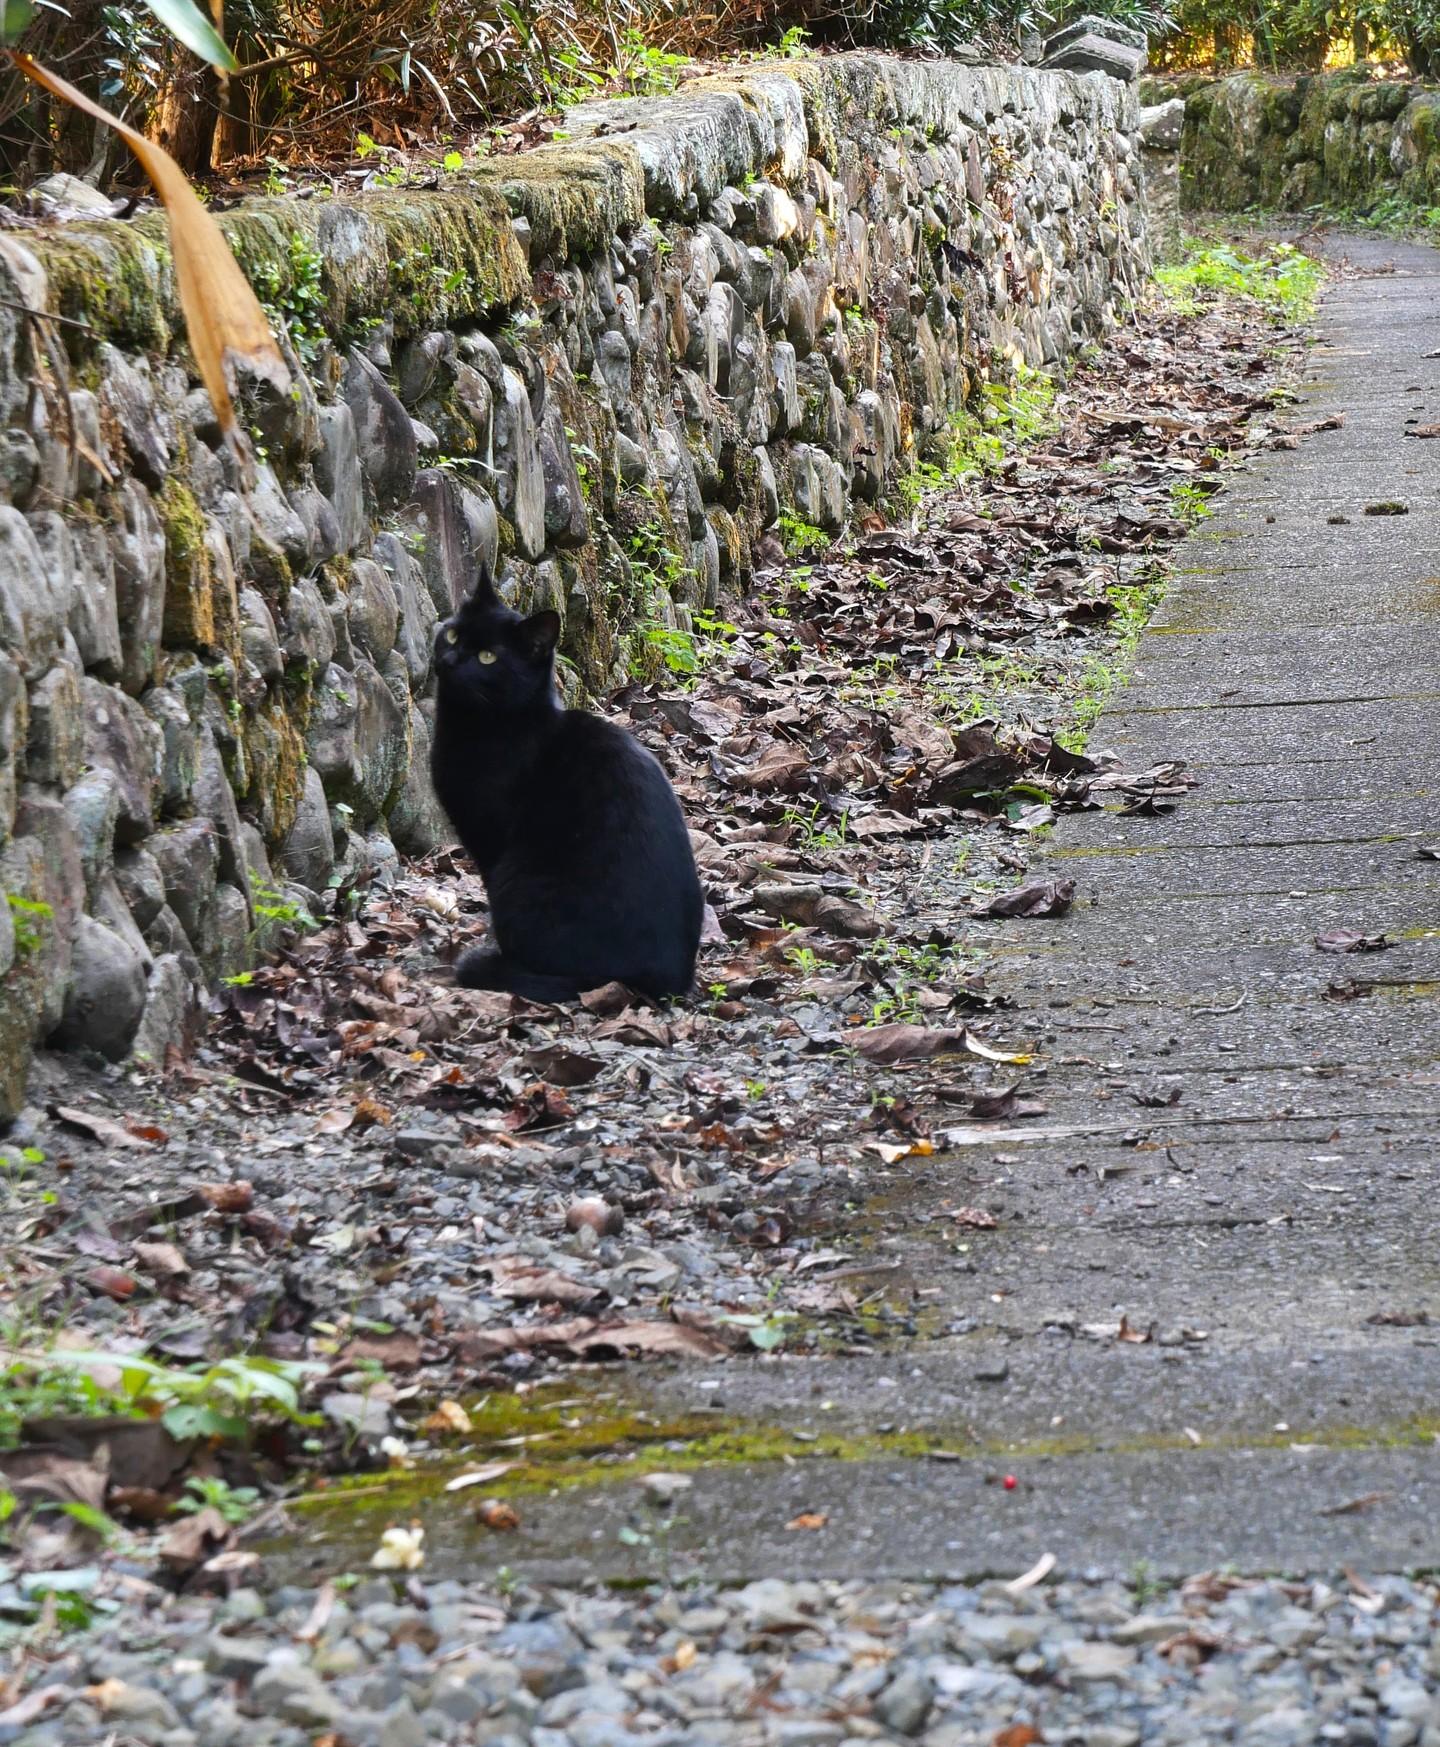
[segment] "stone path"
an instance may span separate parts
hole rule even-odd
[[[1177,582],[1141,645],[1134,679],[1094,732],[1131,767],[1183,757],[1203,784],[1171,817],[1066,816],[1053,843],[1053,871],[1078,880],[1077,908],[1064,921],[996,923],[994,986],[1051,1022],[1036,1092],[1049,1111],[918,1165],[910,1194],[881,1212],[863,1253],[943,1338],[820,1367],[784,1360],[662,1382],[653,1405],[860,1435],[922,1429],[961,1460],[891,1457],[697,1473],[673,1546],[706,1550],[707,1576],[1015,1573],[1052,1551],[1065,1569],[1187,1571],[1228,1562],[1250,1569],[1392,1568],[1440,1564],[1440,1265],[1434,1200],[1440,1143],[1440,862],[1418,853],[1440,839],[1435,793],[1440,691],[1440,444],[1406,434],[1440,420],[1440,253],[1372,238],[1345,240],[1352,268],[1329,289],[1296,423],[1344,414],[1344,424],[1257,459],[1188,542]],[[436,1535],[435,1575],[521,1560],[528,1575],[578,1578],[594,1565],[604,1501],[574,1491],[528,1502],[523,1546]],[[1341,956],[1316,950],[1314,936],[1340,928],[1389,936],[1388,950]],[[975,1203],[998,1215],[998,1231],[961,1231],[934,1213]],[[826,1514],[826,1526],[801,1537],[784,1526],[803,1510]],[[921,902],[953,917],[942,883]]]

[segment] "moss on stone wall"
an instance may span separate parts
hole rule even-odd
[[[1286,80],[1251,70],[1219,80],[1151,82],[1144,93],[1151,102],[1182,95],[1186,104],[1181,153],[1182,203],[1193,209],[1238,210],[1253,206],[1296,211],[1319,205],[1369,212],[1379,205],[1425,209],[1440,206],[1440,89],[1411,82],[1378,81],[1364,67]]]
[[[155,501],[165,535],[166,575],[164,614],[164,639],[167,644],[209,650],[216,646],[213,563],[206,545],[206,521],[193,491],[172,473]]]

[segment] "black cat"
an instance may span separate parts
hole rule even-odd
[[[552,668],[561,619],[549,610],[523,619],[498,598],[484,569],[472,594],[436,634],[437,711],[430,766],[435,792],[488,888],[495,945],[469,950],[457,961],[456,979],[466,987],[505,990],[539,1001],[560,1001],[615,979],[654,997],[687,993],[692,987],[704,905],[687,831],[676,795],[659,763],[626,732],[596,715],[562,708]]]

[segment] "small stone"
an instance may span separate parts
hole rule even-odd
[[[376,1739],[377,1747],[430,1747],[431,1739],[408,1698],[402,1698],[388,1709],[382,1718]]]
[[[1113,1628],[1111,1636],[1113,1642],[1126,1645],[1144,1645],[1159,1642],[1189,1630],[1193,1623],[1186,1615],[1159,1615],[1139,1614]]]
[[[932,1680],[920,1669],[912,1665],[903,1668],[878,1696],[873,1705],[873,1715],[885,1726],[905,1735],[916,1735],[924,1725],[933,1703],[935,1689]]]
[[[652,1499],[667,1505],[673,1504],[678,1498],[694,1486],[691,1476],[681,1473],[655,1472],[643,1476],[638,1483]]]
[[[485,1715],[489,1707],[486,1701],[468,1684],[451,1683],[440,1686],[431,1695],[430,1708],[438,1711],[453,1721],[460,1724],[470,1723]]]
[[[1060,1646],[1057,1659],[1059,1668],[1073,1680],[1080,1682],[1101,1682],[1119,1679],[1135,1664],[1137,1653],[1133,1647],[1106,1641],[1073,1641]]]
[[[255,1637],[231,1636],[216,1632],[208,1641],[205,1650],[205,1667],[211,1672],[228,1679],[250,1681],[266,1666],[276,1651],[276,1645],[271,1640]]]
[[[301,1663],[280,1661],[269,1664],[256,1675],[251,1684],[251,1702],[263,1711],[302,1726],[335,1726],[346,1720],[347,1708],[324,1684],[311,1668]]]
[[[411,417],[374,364],[357,351],[348,357],[343,396],[353,416],[355,441],[361,470],[382,512],[408,503],[416,480],[417,444]],[[350,520],[350,507],[333,499],[343,536]],[[332,424],[329,436],[343,440],[343,432]]]
[[[1008,1361],[1000,1358],[984,1361],[973,1370],[972,1375],[975,1381],[985,1383],[1003,1383],[1008,1379],[1010,1372]]]

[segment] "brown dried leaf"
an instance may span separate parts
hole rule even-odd
[[[132,1248],[136,1262],[146,1273],[159,1278],[179,1278],[188,1275],[191,1271],[189,1263],[176,1245],[166,1242],[149,1242],[137,1241]]]
[[[1052,881],[1034,880],[995,896],[975,907],[975,915],[994,917],[1046,917],[1063,915],[1072,907],[1075,890],[1075,880],[1066,878]]]
[[[489,1497],[478,1502],[475,1511],[476,1520],[486,1528],[496,1532],[511,1532],[521,1527],[521,1519],[516,1509],[510,1503]]]
[[[945,1217],[962,1226],[975,1229],[997,1229],[998,1222],[994,1215],[981,1208],[969,1206],[963,1206],[946,1213]]]
[[[498,1258],[487,1264],[495,1291],[501,1296],[524,1302],[550,1302],[573,1305],[589,1302],[599,1296],[599,1289],[552,1269],[507,1257]]]
[[[1394,944],[1385,933],[1367,934],[1355,929],[1333,929],[1314,936],[1314,947],[1323,952],[1341,954],[1373,952],[1389,948]]]
[[[102,1145],[133,1150],[146,1150],[156,1142],[148,1136],[165,1137],[163,1131],[156,1129],[147,1133],[134,1131],[125,1125],[99,1113],[52,1104],[48,1108],[49,1116],[63,1126],[77,1132]]]
[[[387,1371],[411,1371],[421,1364],[421,1342],[414,1334],[399,1330],[388,1333],[362,1333],[349,1341],[338,1356],[340,1366],[350,1367],[362,1362],[380,1363]]]
[[[968,1033],[963,1029],[936,1029],[898,1022],[867,1028],[858,1035],[855,1046],[859,1054],[872,1063],[883,1065],[909,1060],[929,1060],[941,1055],[966,1051]]]
[[[159,1548],[159,1559],[174,1572],[184,1574],[234,1546],[237,1532],[215,1508],[207,1507],[192,1515],[180,1519],[168,1533]]]
[[[228,1183],[203,1183],[198,1186],[198,1192],[214,1211],[226,1214],[238,1214],[249,1210],[253,1205],[254,1193],[252,1184],[247,1180],[238,1180]]]
[[[603,1070],[603,1061],[557,1042],[537,1047],[528,1051],[522,1059],[526,1070],[552,1085],[569,1088],[583,1086],[595,1079]]]

